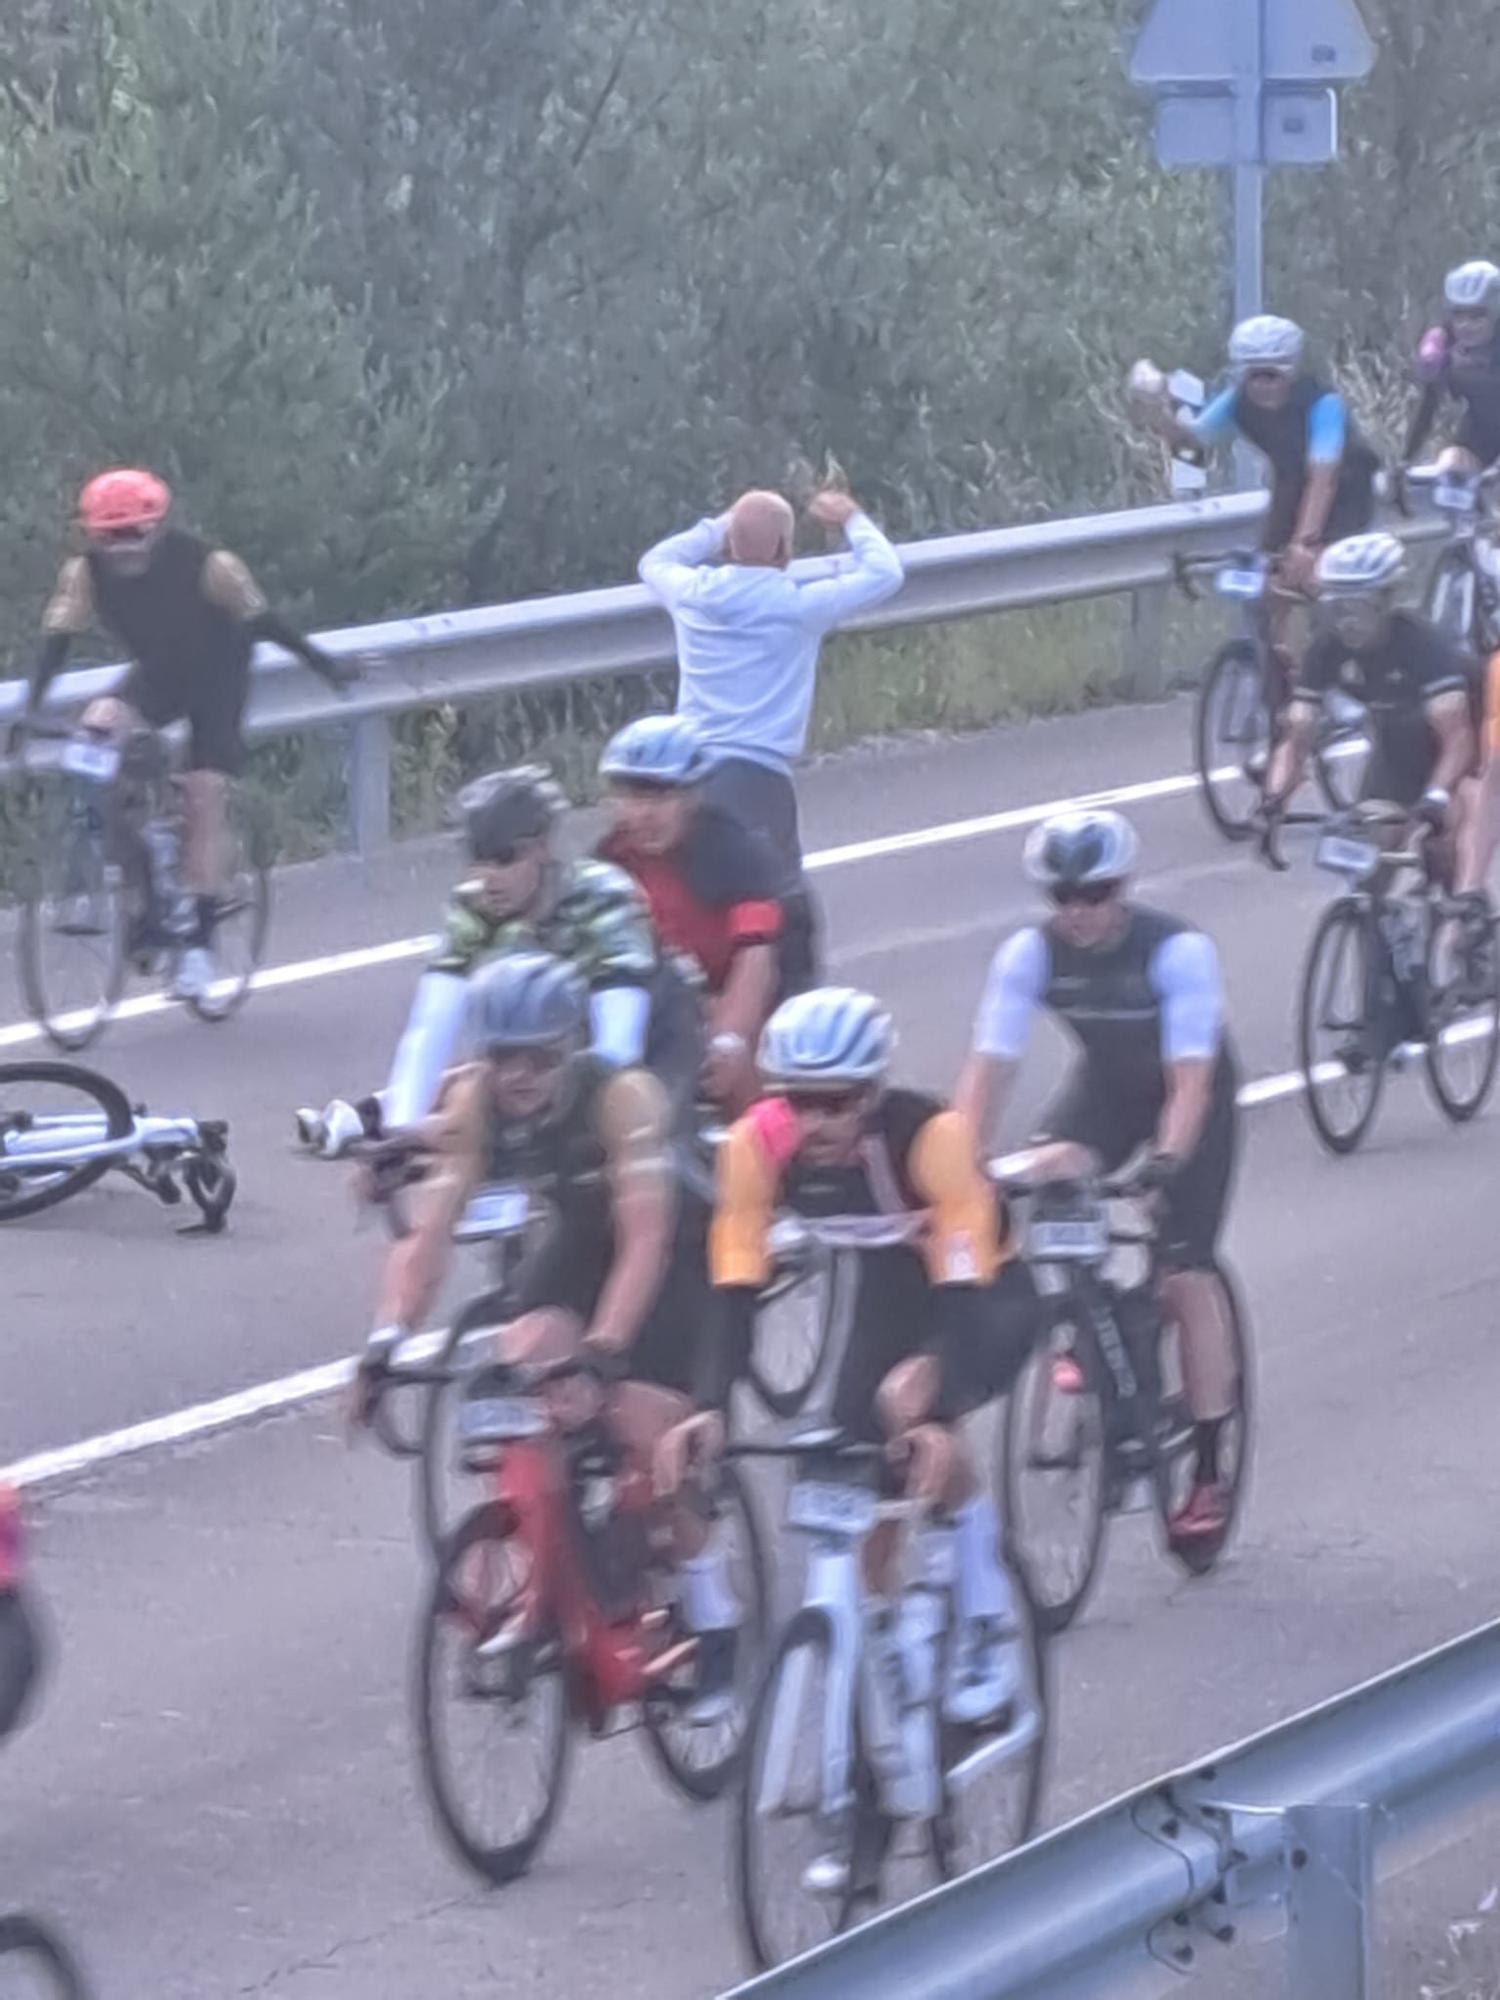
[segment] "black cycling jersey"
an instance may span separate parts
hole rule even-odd
[[[1432,328],[1419,345],[1417,367],[1424,387],[1409,430],[1402,456],[1409,462],[1426,442],[1445,396],[1451,396],[1464,404],[1464,413],[1455,442],[1487,466],[1500,459],[1500,328],[1480,346],[1459,345],[1450,324]]]
[[[1419,714],[1433,700],[1448,692],[1476,693],[1479,679],[1472,658],[1449,636],[1425,618],[1408,610],[1395,610],[1376,645],[1356,652],[1330,628],[1319,633],[1307,650],[1298,674],[1297,695],[1315,702],[1337,687],[1365,704],[1379,723],[1386,717]]]
[[[139,575],[123,575],[96,554],[86,556],[93,598],[101,624],[119,639],[152,680],[159,676],[175,689],[191,675],[244,672],[254,645],[246,620],[215,602],[204,590],[204,569],[211,552],[207,543],[181,529],[167,529],[153,548],[147,568]]]

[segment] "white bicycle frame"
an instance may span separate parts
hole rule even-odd
[[[107,1119],[100,1113],[35,1115],[26,1130],[0,1130],[0,1162],[13,1161],[23,1164],[28,1173],[77,1166],[100,1160],[122,1160],[148,1148],[165,1147],[191,1152],[203,1144],[197,1120],[138,1115],[129,1134],[110,1137]]]

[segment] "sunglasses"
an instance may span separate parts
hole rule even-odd
[[[633,798],[645,800],[655,800],[682,795],[687,788],[671,781],[647,779],[633,778],[611,780],[610,790],[616,797],[627,800]]]
[[[1053,886],[1047,891],[1049,899],[1055,906],[1061,908],[1076,904],[1087,906],[1101,906],[1115,895],[1118,885],[1112,881],[1076,884],[1061,884]]]
[[[520,1046],[510,1047],[504,1045],[488,1049],[489,1058],[493,1066],[523,1071],[531,1077],[538,1079],[559,1072],[568,1062],[568,1052],[561,1049]]]
[[[846,1115],[864,1106],[868,1094],[862,1086],[838,1091],[814,1092],[783,1092],[788,1105],[800,1115],[817,1115],[831,1118]]]
[[[157,528],[149,525],[132,525],[106,528],[95,531],[94,540],[104,548],[127,549],[144,547],[156,536]]]
[[[1264,385],[1281,383],[1289,379],[1289,370],[1273,367],[1255,367],[1247,371],[1247,381]]]
[[[526,851],[526,843],[511,842],[509,843],[494,843],[482,854],[474,857],[480,866],[510,867],[523,857]]]

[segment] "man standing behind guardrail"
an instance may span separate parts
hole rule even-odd
[[[801,578],[789,573],[796,519],[789,501],[773,491],[747,491],[729,511],[656,544],[639,562],[640,579],[666,607],[675,625],[680,674],[678,713],[692,721],[716,757],[705,788],[708,798],[766,837],[785,875],[784,894],[802,890],[802,858],[792,766],[806,747],[822,638],[854,613],[890,597],[905,576],[898,551],[848,494],[827,489],[814,497],[807,511],[821,526],[845,532],[849,551],[819,573]]]

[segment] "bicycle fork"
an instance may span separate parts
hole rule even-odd
[[[863,1638],[856,1548],[845,1540],[819,1538],[810,1557],[804,1606],[824,1613],[832,1639],[822,1721],[819,1795],[821,1816],[830,1822],[853,1806],[854,1747],[853,1726]],[[777,1683],[756,1810],[770,1816],[785,1806],[789,1796],[798,1746],[798,1722],[806,1692],[808,1648],[794,1653]]]

